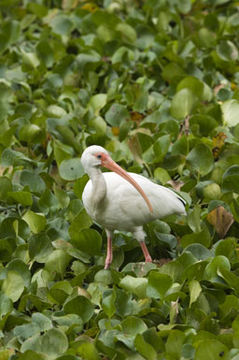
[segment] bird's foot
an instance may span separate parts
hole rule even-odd
[[[153,263],[151,262],[153,262],[151,256],[149,255],[145,257],[145,262]]]
[[[109,269],[110,265],[110,263],[105,262],[104,270],[105,269]]]

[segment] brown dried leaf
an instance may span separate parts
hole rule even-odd
[[[219,155],[227,137],[225,133],[221,132],[220,132],[215,136],[214,136],[212,140],[213,140],[213,150],[212,148],[213,155],[215,159],[218,159]]]
[[[213,225],[220,238],[224,238],[224,237],[233,223],[234,221],[233,215],[229,212],[222,206],[219,206],[213,210],[207,215],[207,219],[210,224]]]
[[[180,191],[181,188],[184,184],[184,182],[180,181],[175,181],[171,179],[172,180],[167,181],[167,184],[170,184],[173,188],[174,189],[177,191]]]

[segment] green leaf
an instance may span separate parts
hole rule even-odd
[[[221,274],[219,273],[223,270],[230,271],[231,266],[229,261],[228,258],[222,255],[217,255],[219,256],[214,257],[205,269],[205,273],[206,279],[211,280],[217,276]]]
[[[204,359],[211,360],[215,360],[226,359],[226,354],[227,356],[228,351],[227,347],[219,341],[215,339],[206,340],[208,339],[205,340],[200,342],[198,346],[197,347],[195,355],[195,360],[206,360]]]
[[[48,41],[44,41],[44,40],[38,43],[36,48],[38,57],[46,67],[51,67],[54,63],[54,53]]]
[[[83,229],[83,230],[77,233],[76,231],[71,231],[70,234],[73,235],[72,241],[76,248],[92,256],[99,255],[101,254],[102,243],[102,239],[98,232],[96,230],[90,229]]]
[[[238,165],[234,165],[230,167],[229,167],[223,175],[223,177],[222,190],[226,192],[227,191],[232,191],[238,193],[239,193],[239,167]]]
[[[41,177],[37,174],[34,172],[28,170],[24,170],[21,172],[20,179],[20,183],[24,186],[28,186],[31,192],[38,193],[42,193],[45,189],[45,184]]]
[[[71,259],[71,256],[63,250],[61,249],[57,249],[52,252],[49,255],[45,264],[45,268],[50,274],[55,275],[56,273],[61,275],[63,278],[63,276],[68,265]]]
[[[69,228],[69,232],[71,239],[76,240],[79,238],[79,233],[81,230],[89,228],[92,224],[92,221],[90,217],[86,212],[85,209],[81,209],[81,210],[78,215],[74,218]],[[80,249],[83,251],[85,250]]]
[[[112,126],[118,126],[124,121],[129,118],[129,113],[126,107],[120,104],[116,103],[114,103],[109,109],[106,113],[105,116],[106,121]]]
[[[157,167],[154,171],[154,177],[157,181],[158,179],[164,186],[171,178],[168,172],[163,168]]]
[[[189,120],[190,126],[190,128],[193,134],[196,136],[198,135],[207,136],[211,133],[214,128],[218,126],[218,122],[211,116],[207,115],[196,115],[198,114],[191,116]]]
[[[36,213],[30,210],[28,210],[24,215],[22,218],[26,221],[30,228],[33,233],[35,234],[39,233],[45,229],[46,223],[46,219],[44,215],[39,213]]]
[[[203,245],[208,248],[210,248],[209,247],[211,243],[211,238],[209,230],[208,230],[206,226],[202,231],[184,235],[181,239],[181,243],[184,248],[191,244],[199,243]]]
[[[202,97],[204,87],[202,82],[198,79],[197,78],[192,76],[187,76],[189,77],[186,77],[182,80],[181,80],[177,86],[177,92],[178,92],[183,89],[187,89],[200,98]]]
[[[201,286],[200,285],[199,281],[195,280],[191,280],[189,283],[190,300],[189,308],[195,301],[197,301],[198,298],[202,290]]]
[[[213,168],[213,165],[214,161],[212,153],[208,147],[206,145],[202,144],[198,144],[191,150],[186,159],[187,159],[193,170],[198,171],[201,175],[205,175],[209,173]]]
[[[79,158],[72,158],[74,159],[63,160],[60,165],[59,168],[59,173],[62,179],[69,181],[72,181],[77,179],[83,176],[84,175],[84,171],[83,167]]]
[[[136,349],[145,359],[150,360],[157,360],[157,353],[153,347],[152,345],[145,341],[143,335],[139,334],[138,334],[135,339],[134,344]]]
[[[68,300],[65,304],[63,308],[65,314],[75,314],[79,315],[82,319],[84,323],[88,322],[90,320],[94,313],[94,308],[91,302],[86,297],[82,296],[77,296],[72,299]]]
[[[10,271],[7,272],[7,277],[3,280],[2,289],[2,290],[6,296],[7,296],[14,302],[18,301],[22,294],[24,289],[24,281],[21,275],[20,275],[15,271],[10,270]]]
[[[80,355],[82,359],[91,360],[99,360],[100,358],[100,357],[94,344],[89,342],[82,342],[77,348],[77,354],[79,354]]]
[[[9,197],[16,201],[16,202],[26,206],[31,206],[33,201],[31,193],[27,191],[11,191],[7,193]]]
[[[115,303],[116,298],[116,294],[114,290],[114,289],[112,290],[107,290],[107,291],[103,293],[102,303],[102,307],[106,315],[110,318],[113,316],[116,310]]]
[[[107,95],[105,94],[98,94],[91,97],[88,105],[92,110],[94,114],[94,115],[98,116],[101,109],[106,105]]]
[[[121,323],[122,328],[125,334],[132,335],[134,336],[138,334],[144,333],[147,329],[147,327],[144,321],[141,319],[135,316],[128,316],[130,317],[126,317]]]
[[[32,322],[25,324],[17,326],[14,329],[14,335],[19,338],[21,342],[37,334],[39,334],[44,331],[46,331],[52,328],[52,323],[49,318],[44,315],[40,313],[34,313],[32,316]]]
[[[31,259],[36,261],[40,263],[45,263],[46,260],[50,254],[53,250],[53,249],[50,238],[44,233],[40,233],[42,234],[33,235],[29,240],[29,255]]]
[[[160,273],[156,271],[152,270],[149,275],[148,279],[147,294],[148,297],[159,299],[163,299],[170,287],[172,286],[173,282],[172,278],[169,275]]]
[[[239,102],[236,100],[234,98],[223,103],[221,106],[223,117],[224,122],[226,126],[232,127],[236,126],[239,122],[238,116],[239,108]]]
[[[11,312],[13,308],[13,305],[11,300],[4,292],[0,291],[0,318],[2,319],[3,316]]]
[[[5,176],[1,176],[0,179],[0,199],[1,201],[5,201],[7,199],[8,193],[9,192],[11,192],[12,188],[12,184],[10,179]]]
[[[131,292],[140,298],[145,298],[146,296],[146,289],[148,281],[146,278],[139,278],[141,277],[136,278],[129,275],[127,275],[120,281],[119,285],[124,289],[130,292]]]
[[[36,335],[30,338],[23,343],[21,347],[21,352],[26,352],[24,351],[31,350],[36,351],[40,353],[42,353],[54,359],[56,356],[60,355],[66,351],[68,347],[68,342],[67,338],[65,334],[62,330],[54,328],[51,329],[49,329],[43,336]]]
[[[173,98],[171,105],[171,115],[175,118],[180,120],[185,118],[186,116],[190,115],[197,101],[197,97],[196,95],[192,93],[192,91],[187,88],[183,88],[178,92],[176,94]]]
[[[182,347],[185,337],[185,334],[182,332],[178,330],[171,330],[165,346],[167,354],[168,354],[172,357],[176,358],[180,358],[181,357]]]
[[[120,23],[116,26],[116,30],[121,34],[122,38],[123,41],[134,43],[136,40],[137,36],[136,32],[133,27],[132,27],[124,22],[121,23]]]

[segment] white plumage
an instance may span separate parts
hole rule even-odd
[[[107,269],[112,261],[112,238],[114,230],[132,232],[133,236],[139,241],[146,261],[152,261],[144,241],[145,235],[142,225],[146,223],[172,214],[186,214],[185,209],[185,201],[178,195],[171,190],[167,188],[154,183],[143,176],[133,173],[127,173],[114,162],[104,148],[97,146],[91,146],[84,151],[81,160],[84,168],[90,177],[90,179],[85,187],[82,198],[86,210],[93,220],[101,225],[105,228],[108,238],[107,255],[105,265]],[[117,172],[108,172],[102,173],[100,169],[101,165]],[[128,182],[132,180],[134,184]],[[137,189],[134,187],[138,185]]]

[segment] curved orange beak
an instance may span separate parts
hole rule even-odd
[[[115,162],[111,159],[109,155],[103,154],[101,154],[101,159],[102,157],[101,164],[102,166],[112,171],[113,171],[129,182],[129,183],[133,185],[136,190],[138,191],[145,201],[151,213],[153,210],[151,203],[143,190],[131,176],[122,168]]]

